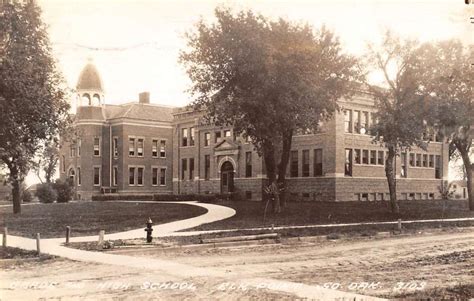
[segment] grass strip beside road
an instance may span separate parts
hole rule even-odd
[[[43,204],[24,206],[20,215],[13,215],[11,207],[0,207],[0,230],[7,225],[9,234],[32,238],[38,233],[44,238],[64,237],[66,225],[71,227],[72,236],[82,236],[98,234],[100,230],[105,230],[106,234],[131,230],[146,226],[146,222],[150,216],[155,225],[195,217],[203,214],[208,211],[201,207],[184,204],[157,203],[114,202],[85,202],[65,203]]]

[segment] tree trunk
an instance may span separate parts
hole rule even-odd
[[[469,151],[465,148],[458,148],[459,151],[461,155],[465,169],[467,178],[467,187],[469,206],[469,210],[474,211],[474,205],[473,184],[473,174],[474,164],[470,162]]]
[[[268,182],[268,186],[271,186],[272,184],[276,184],[276,169],[275,154],[275,150],[274,145],[270,142],[265,142],[263,145],[263,155],[265,162],[266,171]],[[273,213],[277,213],[281,212],[280,199],[278,193],[272,195],[273,199],[272,204]]]
[[[286,173],[290,155],[292,140],[292,131],[289,131],[283,135],[283,144],[280,161],[278,165],[278,178],[277,182],[280,193],[280,200],[282,207],[286,206],[287,195],[286,184]]]
[[[20,214],[21,212],[21,202],[20,187],[21,181],[19,178],[19,174],[18,169],[17,171],[15,167],[11,167],[13,168],[10,168],[10,175],[12,187],[13,212],[15,214]]]
[[[388,146],[388,152],[385,164],[385,171],[388,183],[389,190],[390,196],[390,204],[392,213],[397,214],[399,213],[399,206],[397,201],[396,184],[396,172],[394,169],[394,161],[396,153],[394,147],[390,146],[389,148]]]

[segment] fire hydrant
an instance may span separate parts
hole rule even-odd
[[[152,234],[153,230],[152,226],[152,222],[151,218],[149,218],[146,224],[146,228],[143,230],[147,232],[147,236],[146,237],[147,243],[151,243],[152,241]]]

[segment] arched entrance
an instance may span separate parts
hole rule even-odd
[[[231,162],[227,161],[226,162],[222,164],[221,171],[221,179],[220,177],[221,183],[221,193],[228,193],[233,192],[234,188],[234,168]]]

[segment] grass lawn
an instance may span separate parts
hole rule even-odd
[[[248,228],[267,226],[273,224],[276,226],[299,225],[344,223],[365,222],[393,221],[398,219],[391,214],[388,202],[288,202],[286,208],[283,208],[282,213],[276,215],[271,213],[271,205],[267,210],[266,222],[263,221],[264,203],[260,202],[245,201],[237,202],[228,201],[217,204],[233,208],[237,211],[236,215],[228,219],[209,224],[204,224],[192,230],[206,230],[225,229]],[[446,202],[438,200],[422,200],[418,201],[400,201],[400,218],[404,220],[435,219],[465,217],[474,217],[474,211],[469,211],[468,206],[468,202],[464,200],[451,200]]]
[[[9,234],[27,237],[34,237],[36,233],[40,233],[43,238],[64,237],[66,226],[71,226],[71,236],[95,235],[101,230],[111,233],[125,231],[144,227],[149,216],[155,224],[161,224],[169,222],[198,216],[207,212],[205,208],[184,204],[147,203],[104,202],[81,202],[83,203],[43,204],[23,206],[21,215],[14,215],[11,207],[0,207],[0,229],[7,225]]]

